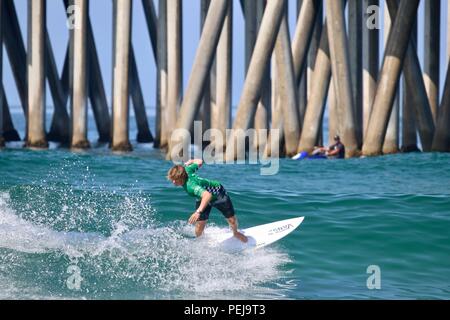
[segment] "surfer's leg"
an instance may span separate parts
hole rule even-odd
[[[224,216],[227,220],[233,232],[234,236],[240,240],[245,243],[248,241],[247,237],[238,231],[238,225],[237,220],[235,216],[235,211],[231,199],[225,190],[224,192],[218,195],[217,200],[212,203],[212,206],[218,209]]]
[[[195,227],[195,233],[196,237],[200,237],[202,235],[206,225],[207,221],[208,220],[205,220],[201,221],[197,221]]]
[[[233,217],[227,218],[227,220],[233,232],[233,235],[241,241],[245,243],[248,241],[248,238],[244,235],[238,231],[238,224],[237,219],[235,216],[231,216]]]
[[[209,203],[208,205],[200,215],[200,216],[195,225],[195,233],[196,237],[200,237],[202,234],[206,225],[208,218],[209,220],[209,215],[212,208],[212,207]],[[200,204],[200,201],[197,201],[196,204],[196,208],[197,210]]]

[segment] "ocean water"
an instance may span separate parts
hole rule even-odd
[[[57,148],[46,151],[23,150],[18,143],[0,151],[0,299],[450,299],[450,154],[402,154],[372,158],[326,161],[322,160],[304,161],[281,159],[278,175],[260,176],[261,165],[205,165],[199,172],[201,176],[221,180],[232,199],[242,228],[305,215],[303,224],[287,237],[266,248],[241,254],[221,252],[193,238],[193,227],[186,223],[194,208],[195,200],[166,180],[166,172],[172,165],[150,144],[135,145],[134,153],[123,155],[113,154],[104,146],[77,153]],[[225,232],[228,227],[220,213],[213,208],[207,232]],[[379,289],[368,289],[372,274],[368,272],[371,265],[379,268]]]

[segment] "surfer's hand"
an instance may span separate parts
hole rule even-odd
[[[194,212],[190,217],[188,221],[189,224],[193,224],[199,219],[200,215],[200,213],[196,212]]]

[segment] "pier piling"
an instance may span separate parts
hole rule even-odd
[[[4,2],[3,26],[4,32],[4,41],[16,85],[19,95],[20,102],[26,119],[28,117],[28,113],[27,74],[27,53],[20,29],[14,2],[13,0],[3,0]],[[29,33],[30,29],[28,29]]]
[[[281,21],[284,13],[285,5],[285,0],[268,0],[259,31],[254,50],[249,66],[237,112],[233,125],[233,129],[241,129],[245,130],[249,128],[251,122],[254,117],[259,100],[261,87],[263,80],[265,68],[268,63],[273,50]],[[227,161],[231,161],[237,158],[236,149],[227,148],[226,157]],[[237,146],[236,136],[232,133],[228,139],[227,146]]]
[[[62,143],[64,145],[69,145],[70,139],[70,117],[66,106],[69,92],[68,83],[66,88],[63,88],[64,84],[60,79],[52,47],[48,33],[46,30],[46,41],[45,45],[46,55],[46,73],[54,106],[54,113],[52,118],[50,130],[47,136],[49,141],[54,141]],[[69,55],[67,55],[63,65],[65,66],[69,64]],[[70,42],[67,49],[67,51],[70,51]]]
[[[364,0],[364,20],[362,28],[363,48],[363,88],[362,86],[363,94],[363,127],[362,131],[364,139],[367,128],[372,106],[376,92],[377,87],[379,58],[379,30],[376,25],[376,21],[379,21],[380,17],[378,10],[379,6],[379,0]]]
[[[45,125],[45,33],[46,9],[46,0],[28,0],[28,50],[27,54],[28,70],[28,106],[27,137],[26,146],[32,148],[48,148],[48,143],[46,138]]]
[[[354,112],[355,133],[357,142],[358,149],[360,150],[362,145],[362,114],[363,110],[362,101],[362,83],[363,85],[362,76],[362,30],[364,29],[362,16],[363,2],[360,0],[348,0],[348,42],[349,60],[352,88],[352,93]]]
[[[438,111],[439,103],[439,85],[440,43],[440,0],[425,0],[424,37],[425,35],[424,44],[424,83],[435,125],[437,122]]]
[[[279,73],[280,85],[279,89],[280,91],[276,101],[281,105],[280,109],[282,113],[285,143],[286,143],[286,156],[294,156],[297,152],[297,150],[300,132],[300,123],[298,110],[297,93],[297,83],[293,69],[293,61],[291,48],[289,31],[286,17],[284,17],[281,23],[277,41],[275,47],[275,52],[277,67]]]
[[[168,47],[167,52],[168,57],[167,64],[168,69],[167,76],[168,85],[167,102],[166,127],[169,138],[175,128],[178,112],[181,101],[182,83],[182,4],[181,0],[167,0],[167,43]]]
[[[382,150],[383,154],[393,154],[398,152],[399,147],[399,141],[398,143],[399,135],[399,95],[398,84],[396,91],[396,95],[393,104],[391,115],[390,115]],[[386,48],[387,39],[388,39],[392,24],[387,7],[385,5],[384,14],[384,42]]]
[[[14,0],[0,0],[0,41],[4,43],[19,99],[9,108],[8,100],[10,86],[5,84],[0,92],[0,148],[6,142],[21,139],[14,127],[16,104],[21,105],[25,121],[24,136],[25,146],[33,148],[48,148],[48,141],[59,142],[61,147],[80,149],[88,148],[88,109],[91,104],[100,143],[109,143],[113,151],[132,151],[129,134],[130,101],[134,109],[138,143],[152,143],[171,159],[181,155],[187,160],[189,154],[172,154],[193,143],[216,153],[227,161],[243,160],[248,151],[264,150],[264,155],[290,156],[302,151],[311,152],[315,146],[323,144],[325,108],[328,104],[328,127],[329,145],[337,133],[346,147],[346,157],[371,156],[412,151],[431,151],[450,152],[450,101],[450,80],[440,79],[441,19],[441,0],[425,0],[419,12],[424,15],[422,30],[417,30],[418,0],[240,0],[238,5],[244,20],[239,22],[240,15],[233,17],[233,0],[200,0],[200,37],[186,89],[183,89],[183,38],[186,26],[183,0],[141,0],[146,39],[151,45],[146,57],[155,61],[156,88],[142,88],[140,78],[143,74],[139,67],[138,46],[132,43],[133,0],[113,0],[113,47],[106,53],[112,55],[111,89],[106,92],[100,64],[105,53],[97,48],[89,12],[90,0],[63,0],[67,22],[68,43],[64,61],[58,61],[57,47],[52,44],[46,22],[46,8],[54,3],[44,0],[27,0],[27,45],[22,37],[20,8]],[[237,89],[240,96],[234,118],[232,114],[232,97],[233,79],[240,74],[245,77],[243,87]],[[295,30],[291,39],[288,9],[293,1],[296,6]],[[50,127],[46,133],[46,97],[49,92],[53,106]],[[195,120],[200,120],[202,137],[210,128],[216,131],[203,139],[193,137]],[[233,70],[234,56],[243,56],[243,70]],[[236,37],[244,38],[242,52],[236,52],[232,45]],[[392,20],[392,28],[381,24],[379,9],[385,7],[385,21]],[[385,32],[385,48],[382,54],[379,45],[380,32]],[[242,24],[241,34],[232,34],[237,22]],[[156,99],[154,106],[143,98],[148,94]],[[150,129],[149,117],[155,114],[155,127]],[[4,65],[0,64],[0,77],[5,71]],[[438,99],[444,81],[442,100]],[[417,33],[422,36],[424,41],[417,41]],[[423,52],[423,65],[418,61]],[[384,60],[379,68],[381,53]],[[222,139],[215,138],[219,132]]]
[[[130,53],[130,85],[129,83],[131,99],[134,109],[136,123],[138,131],[136,138],[137,142],[144,143],[149,143],[153,141],[153,137],[149,127],[143,94],[141,87],[136,60],[133,47],[131,44]]]
[[[403,88],[402,92],[403,96],[402,104],[402,143],[400,151],[404,152],[416,152],[420,151],[417,145],[417,129],[415,117],[415,107],[414,105],[415,101],[411,98],[413,95],[412,90],[415,90],[415,87],[410,87],[403,74],[402,80]],[[411,34],[411,41],[417,43],[417,18]]]
[[[440,108],[439,109],[439,113],[437,125],[433,141],[432,148],[433,151],[444,152],[450,152],[450,68],[448,68],[446,78],[443,95]]]
[[[333,83],[336,96],[338,115],[340,120],[339,127],[339,134],[346,147],[346,157],[352,157],[358,154],[357,125],[355,118],[355,111],[352,90],[352,83],[349,59],[348,39],[346,33],[344,13],[344,0],[327,0],[327,22],[328,36],[330,48],[330,53],[333,76]]]
[[[158,18],[157,39],[157,85],[156,92],[156,125],[154,146],[157,148],[166,149],[168,148],[168,141],[165,120],[167,104],[167,26],[167,0],[159,0],[158,10],[159,12]]]
[[[75,21],[76,27],[71,30],[71,59],[72,63],[71,68],[71,100],[72,130],[71,148],[76,149],[85,149],[91,147],[87,137],[87,97],[88,87],[87,68],[88,64],[87,41],[87,20],[89,0],[73,0],[73,4],[78,8],[79,12],[74,18],[80,21]]]
[[[231,1],[228,4],[227,12],[217,48],[216,59],[216,105],[212,110],[211,127],[219,130],[224,138],[222,140],[222,144],[215,142],[215,149],[223,151],[226,141],[226,131],[229,127],[231,122],[232,83],[232,39],[233,5]]]
[[[3,90],[0,90],[0,148],[4,147],[5,145],[5,140],[3,136],[4,129],[4,119],[3,121],[4,115],[3,117],[4,111],[4,94],[5,94]],[[3,0],[0,0],[0,43],[3,44],[3,10]],[[4,49],[0,50],[0,77],[2,84],[3,82],[3,50]]]
[[[392,109],[403,63],[408,46],[411,32],[414,22],[419,2],[418,0],[402,0],[400,3],[399,12],[401,12],[394,21],[386,47],[384,60],[381,70],[376,94],[373,105],[366,136],[363,146],[363,155],[370,156],[380,155],[382,152],[382,147],[386,133],[388,122]]]
[[[113,84],[113,117],[112,148],[113,151],[131,151],[132,147],[129,141],[129,134],[128,130],[129,122],[129,72],[131,28],[131,14],[132,0],[123,0],[119,1],[114,1],[114,13],[116,26],[113,35],[114,39]]]
[[[331,79],[331,65],[328,38],[327,23],[326,20],[322,29],[320,42],[315,63],[314,71],[311,83],[311,89],[312,93],[308,100],[303,126],[298,148],[298,152],[306,151],[310,153],[317,144],[319,136],[319,131],[322,122]]]
[[[199,108],[202,95],[202,90],[206,82],[207,76],[213,62],[214,56],[224,23],[225,17],[227,13],[228,1],[224,0],[216,0],[211,3],[197,50],[193,65],[192,70],[181,106],[177,120],[176,128],[188,130],[190,129]],[[186,141],[187,137],[184,135],[181,140]],[[169,148],[168,158],[172,156]],[[176,141],[170,141],[171,144]]]

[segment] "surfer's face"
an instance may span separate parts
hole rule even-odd
[[[182,186],[183,184],[181,181],[177,180],[172,180],[172,183],[176,186]]]

